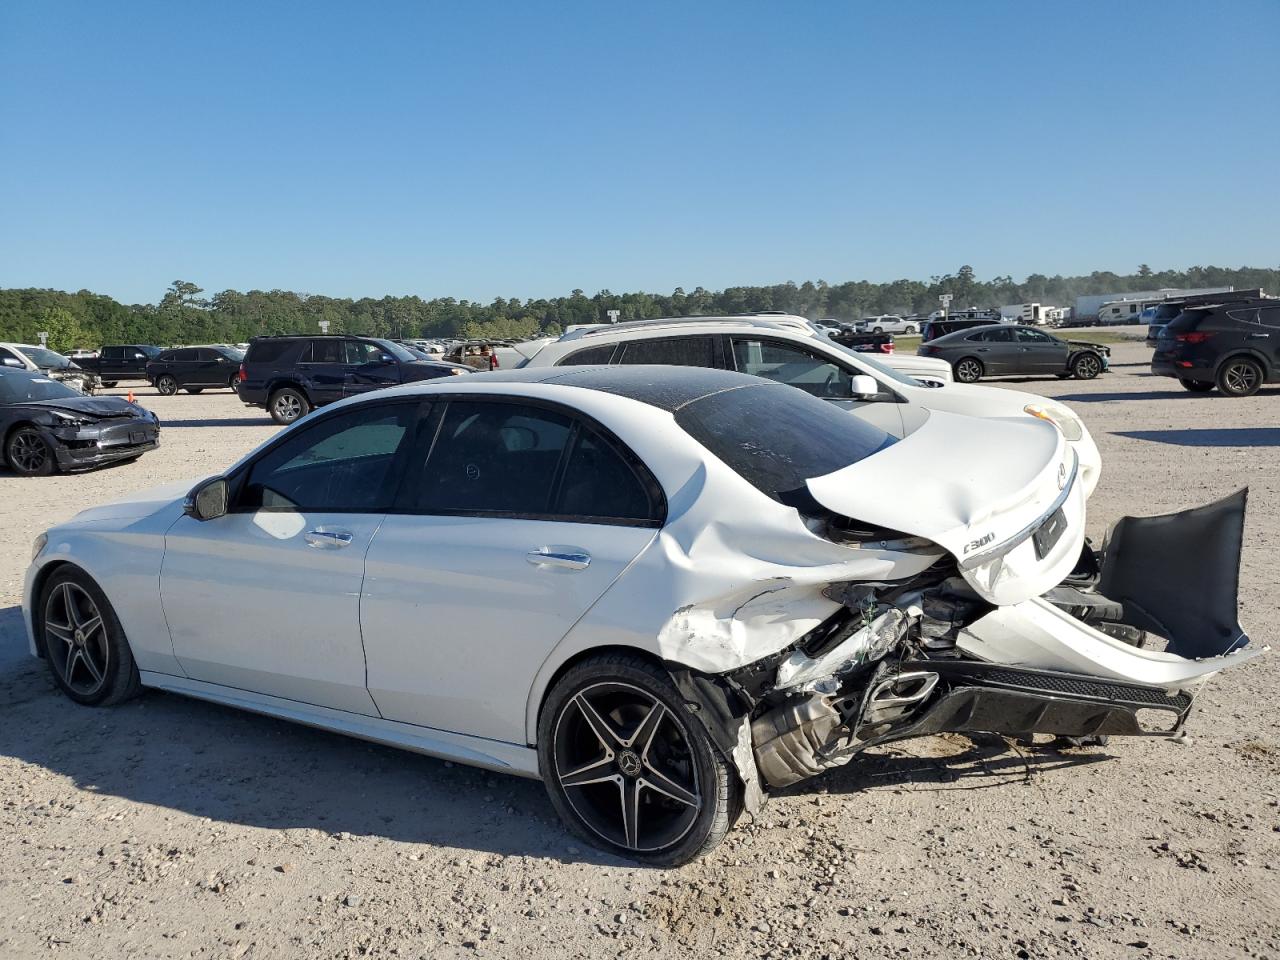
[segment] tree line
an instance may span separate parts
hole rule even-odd
[[[558,334],[569,325],[607,322],[609,310],[618,310],[620,320],[686,315],[782,311],[815,319],[854,320],[866,315],[926,313],[937,308],[939,295],[952,294],[952,309],[1035,302],[1069,307],[1079,295],[1175,287],[1280,288],[1280,268],[1192,267],[1186,270],[1154,271],[1144,263],[1132,274],[1101,272],[1071,277],[1031,274],[1020,283],[1005,275],[979,281],[970,265],[926,281],[903,279],[885,283],[858,281],[830,284],[824,281],[729,287],[719,291],[675,289],[671,294],[599,292],[589,297],[581,290],[550,299],[497,298],[487,304],[448,297],[429,299],[414,296],[350,299],[279,290],[223,291],[207,297],[196,283],[175,280],[156,304],[122,304],[110,297],[84,290],[75,293],[33,288],[0,288],[0,341],[37,342],[38,332],[47,332],[50,347],[63,351],[120,343],[186,344],[243,342],[260,335],[319,331],[318,321],[329,321],[329,331],[398,338],[520,338]]]

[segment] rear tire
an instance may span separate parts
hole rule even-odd
[[[1086,352],[1078,355],[1071,361],[1071,374],[1075,379],[1084,380],[1090,380],[1096,378],[1102,370],[1102,363],[1100,358],[1092,352]]]
[[[1263,368],[1254,360],[1243,357],[1229,359],[1220,369],[1217,376],[1217,386],[1224,395],[1235,397],[1246,397],[1255,394],[1263,383]]]
[[[43,587],[35,614],[35,624],[54,682],[71,700],[86,706],[107,706],[121,703],[137,695],[141,688],[139,673],[124,633],[109,601],[95,582],[79,568],[65,566],[54,572]]]
[[[904,335],[911,336],[909,335],[914,335],[918,332],[917,329],[914,325],[907,325],[904,330]]]
[[[1180,379],[1179,382],[1184,389],[1194,393],[1205,393],[1214,389],[1215,383],[1211,381],[1205,381],[1185,379]]]
[[[174,377],[170,375],[163,375],[156,379],[155,385],[158,393],[164,396],[174,396],[178,391],[179,387],[178,383]]]
[[[981,361],[971,357],[966,357],[956,362],[953,369],[953,375],[958,382],[965,383],[976,383],[982,378],[985,369]]]
[[[276,423],[287,426],[295,422],[310,411],[311,405],[306,396],[298,389],[291,387],[286,387],[278,390],[271,395],[268,406],[271,417]]]
[[[25,426],[13,431],[5,444],[5,459],[10,469],[16,474],[29,477],[48,476],[55,472],[57,465],[55,453],[38,429],[30,426]]]
[[[676,867],[703,856],[719,844],[742,811],[742,787],[736,772],[721,756],[664,671],[643,658],[627,654],[604,654],[589,658],[569,669],[548,693],[538,722],[539,769],[553,805],[570,830],[584,841],[633,860],[661,867]]]

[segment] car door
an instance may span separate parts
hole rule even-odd
[[[336,401],[345,395],[346,379],[349,372],[345,352],[345,340],[338,337],[313,339],[304,349],[296,366],[297,373],[314,405],[321,405]]]
[[[282,435],[282,439],[259,454],[231,479],[231,501],[226,515],[204,522],[183,515],[167,532],[160,581],[162,601],[177,660],[192,679],[321,706],[377,716],[365,683],[365,661],[358,622],[366,550],[392,502],[421,407],[419,400],[407,399],[352,406]]]
[[[525,743],[525,705],[533,678],[561,639],[653,539],[662,519],[662,494],[645,469],[606,432],[565,409],[515,398],[455,398],[442,409],[409,463],[395,515],[380,528],[368,552],[361,613],[370,695],[387,719],[514,743]]]
[[[193,351],[194,355],[183,385],[203,387],[219,384],[224,385],[230,376],[229,369],[219,381],[221,365],[226,365],[226,360],[218,351],[208,348],[199,348]]]
[[[1268,377],[1272,380],[1280,379],[1280,306],[1260,308],[1258,315],[1258,328],[1250,331],[1248,343],[1267,358],[1269,366]]]
[[[1069,349],[1065,342],[1036,330],[1019,326],[1014,329],[1019,355],[1016,360],[1017,368],[1014,372],[1040,374],[1065,372]]]
[[[817,397],[854,412],[861,418],[898,437],[904,436],[904,426],[896,395],[881,383],[881,393],[872,398],[854,398],[851,387],[853,371],[803,345],[768,337],[749,335],[732,335],[728,353],[732,366],[740,372],[790,385]]]
[[[346,364],[344,383],[344,395],[355,395],[401,383],[400,363],[378,344],[367,341],[349,340],[344,345],[344,357]]]
[[[981,361],[987,375],[999,375],[1017,371],[1014,361],[1019,355],[1012,327],[979,330],[968,337],[973,352]]]

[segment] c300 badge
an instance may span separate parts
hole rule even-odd
[[[989,532],[984,536],[970,542],[964,547],[963,553],[967,554],[991,542],[994,538],[994,532]]]

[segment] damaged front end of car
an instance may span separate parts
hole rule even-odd
[[[1122,519],[1113,526],[1101,551],[1085,542],[1069,575],[1046,593],[1011,603],[991,602],[996,592],[950,551],[920,573],[899,581],[830,583],[821,592],[840,608],[783,650],[717,675],[669,661],[668,668],[690,707],[743,777],[748,809],[757,808],[766,790],[785,787],[843,764],[870,746],[928,734],[984,732],[1010,736],[1178,736],[1200,687],[1212,675],[1264,651],[1244,651],[1248,641],[1237,615],[1238,576],[1247,490],[1212,504],[1168,516]],[[1049,503],[1042,523],[1052,525],[1062,506]]]

